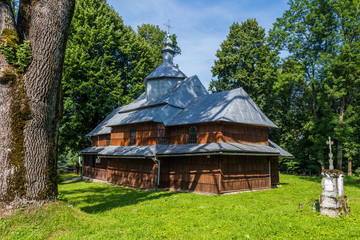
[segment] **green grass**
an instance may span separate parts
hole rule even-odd
[[[62,183],[64,179],[72,178],[81,176],[74,173],[67,173],[65,174],[59,174],[58,176],[58,180],[59,184],[61,181]]]
[[[132,190],[106,184],[82,182],[64,182],[59,185],[59,191],[65,199],[30,211],[20,211],[12,216],[0,220],[0,238],[11,239],[181,239],[327,239],[360,239],[360,185],[358,178],[346,178],[345,185],[345,193],[348,197],[351,210],[351,216],[336,219],[325,216],[320,216],[312,211],[312,204],[321,194],[320,178],[280,175],[281,187],[272,190],[219,196],[188,193],[161,192]],[[299,203],[305,204],[303,208],[299,208]]]

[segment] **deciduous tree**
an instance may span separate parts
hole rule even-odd
[[[61,86],[62,70],[69,25],[73,14],[74,0],[40,0],[34,1],[24,0],[20,2],[17,20],[15,22],[12,0],[1,0],[0,5],[0,40],[1,44],[0,57],[0,201],[4,204],[21,204],[56,198],[57,192],[57,175],[56,171],[57,155],[58,131],[61,115]]]
[[[271,100],[272,86],[277,74],[275,69],[277,53],[270,50],[266,43],[265,32],[264,28],[260,27],[255,19],[248,19],[240,24],[236,22],[230,26],[230,32],[225,41],[224,40],[216,54],[216,58],[212,71],[214,79],[210,82],[209,90],[213,92],[223,91],[241,87],[248,93],[259,107],[267,113],[270,111],[267,105]]]

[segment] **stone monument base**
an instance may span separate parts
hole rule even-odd
[[[320,215],[327,215],[333,217],[338,217],[342,214],[349,215],[350,213],[350,209],[347,204],[347,198],[344,194],[344,183],[343,178],[345,174],[339,170],[329,170],[327,169],[322,172],[323,179],[322,177],[322,195],[320,195]]]

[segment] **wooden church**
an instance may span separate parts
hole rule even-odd
[[[171,41],[168,35],[163,51],[163,63],[144,79],[146,91],[130,104],[117,108],[87,135],[92,140],[92,146],[85,149],[80,152],[83,158],[83,177],[97,179],[128,186],[144,188],[155,188],[212,193],[219,194],[233,192],[268,188],[279,183],[278,158],[293,156],[268,139],[268,129],[277,127],[262,112],[242,88],[212,94],[208,93],[197,76],[188,77],[173,65],[174,52]]]

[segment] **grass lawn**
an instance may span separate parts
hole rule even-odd
[[[19,211],[12,216],[0,219],[0,238],[11,239],[181,239],[327,239],[360,239],[360,184],[358,178],[346,178],[345,185],[345,193],[349,199],[349,204],[352,213],[349,217],[331,218],[313,212],[312,205],[321,193],[320,177],[305,177],[281,175],[280,180],[282,187],[271,190],[219,196],[188,193],[160,192],[132,190],[106,184],[82,182],[64,182],[59,185],[60,196],[63,200],[30,210]],[[299,208],[299,203],[303,204],[304,208]]]
[[[64,179],[68,179],[78,177],[80,177],[80,175],[78,175],[75,173],[64,173],[66,174],[62,174],[58,175],[58,181],[59,183],[64,181]]]

